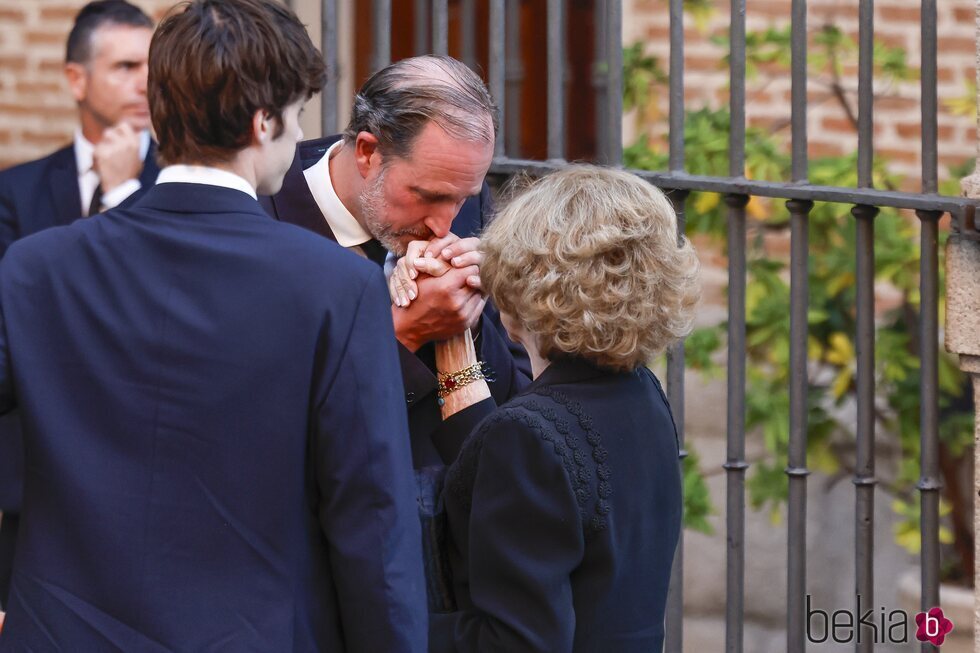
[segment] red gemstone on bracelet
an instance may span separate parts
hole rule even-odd
[[[457,386],[457,382],[452,377],[444,379],[444,386],[449,390],[454,390]]]

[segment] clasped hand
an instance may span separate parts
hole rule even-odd
[[[447,339],[475,326],[478,322],[486,300],[481,291],[479,269],[483,256],[478,249],[479,239],[474,237],[461,239],[451,234],[431,241],[413,241],[408,245],[406,255],[398,261],[389,280],[389,290],[393,305],[392,311],[396,336],[401,343],[411,351],[415,351],[427,342]]]

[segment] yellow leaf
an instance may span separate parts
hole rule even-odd
[[[840,366],[844,366],[849,365],[854,358],[854,351],[852,343],[845,333],[835,332],[829,336],[829,349],[826,355],[827,362]]]
[[[917,528],[896,527],[896,534],[895,538],[897,543],[907,551],[914,554],[919,553],[921,549],[921,538]]]
[[[813,360],[819,360],[822,358],[824,350],[819,340],[813,336],[808,336],[808,357]]]
[[[768,203],[758,196],[751,196],[746,207],[746,211],[749,216],[753,218],[762,220],[768,218],[770,213]]]
[[[951,544],[954,542],[954,538],[953,534],[951,530],[945,527],[941,526],[938,534],[940,543],[947,544]]]
[[[699,213],[705,213],[709,212],[719,205],[720,201],[720,195],[715,193],[705,192],[701,192],[694,204],[694,209]]]
[[[836,473],[840,469],[840,464],[836,455],[826,446],[815,447],[808,452],[808,464],[813,471],[829,475]]]
[[[854,274],[850,272],[847,272],[836,276],[829,281],[827,285],[827,291],[830,297],[834,297],[840,293],[844,289],[853,285],[855,279]]]
[[[835,399],[839,399],[849,390],[853,374],[850,367],[844,367],[840,372],[835,379],[832,385],[832,393]]]

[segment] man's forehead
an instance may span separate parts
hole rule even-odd
[[[153,31],[148,27],[128,25],[115,23],[106,23],[93,30],[91,37],[91,58],[105,57],[141,60],[148,57],[149,45]]]

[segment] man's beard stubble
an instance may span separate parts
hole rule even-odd
[[[407,243],[402,241],[403,237],[410,236],[412,240],[429,240],[435,235],[427,228],[395,230],[387,219],[388,207],[384,193],[384,183],[387,169],[383,168],[376,179],[361,192],[358,199],[362,218],[369,233],[389,251],[398,256],[402,256],[406,253]]]

